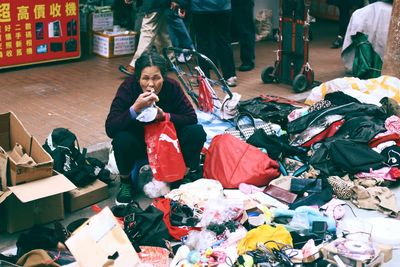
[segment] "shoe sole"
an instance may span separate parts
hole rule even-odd
[[[246,72],[250,71],[254,69],[254,67],[250,68],[242,69],[241,68],[237,69],[241,72]]]
[[[124,67],[120,66],[119,69],[119,71],[125,74],[125,75],[132,76],[135,74],[133,73],[132,73],[126,70]]]
[[[122,206],[126,206],[130,203],[126,203],[118,202],[116,198],[115,200],[115,204],[118,205]]]

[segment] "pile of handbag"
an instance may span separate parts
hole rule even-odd
[[[400,118],[390,110],[371,104],[362,103],[352,97],[341,92],[334,92],[326,95],[324,99],[310,106],[283,98],[265,95],[239,102],[239,115],[235,118],[234,127],[226,129],[224,133],[214,137],[206,153],[204,165],[204,177],[218,180],[224,188],[239,188],[240,184],[247,184],[260,187],[267,186],[276,178],[290,176],[293,184],[278,193],[296,196],[290,204],[293,208],[302,205],[321,205],[329,201],[333,195],[343,199],[353,199],[354,204],[358,202],[353,180],[359,177],[379,177],[385,180],[382,185],[386,186],[400,178],[399,171]],[[397,214],[397,207],[393,207],[393,214]],[[344,177],[349,177],[348,182]]]

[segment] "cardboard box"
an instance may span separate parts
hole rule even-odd
[[[93,53],[97,54],[104,57],[109,58],[122,55],[133,54],[135,51],[135,40],[136,32],[128,32],[125,34],[118,34],[114,35],[110,32],[106,33],[98,32],[93,32]]]
[[[72,212],[83,208],[99,202],[103,200],[108,198],[109,194],[108,189],[108,185],[100,180],[96,180],[96,181],[89,185],[85,187],[81,188],[77,188],[64,194],[65,202],[65,207],[68,212]]]
[[[10,186],[7,191],[0,192],[0,211],[1,209],[0,223],[2,230],[6,230],[8,233],[12,233],[29,228],[36,224],[43,224],[64,218],[64,212],[63,193],[74,189],[77,187],[62,174],[55,174],[54,176],[15,186]]]
[[[7,185],[15,185],[26,182],[32,181],[51,176],[52,175],[53,161],[51,157],[42,147],[39,143],[26,129],[13,112],[0,114],[0,147],[9,154],[17,143],[22,146],[26,154],[32,158],[36,162],[36,166],[29,166],[18,164],[12,158],[8,157],[8,168],[6,173],[7,177]]]

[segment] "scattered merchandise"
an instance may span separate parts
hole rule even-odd
[[[400,144],[397,94],[391,95],[398,81],[394,77],[383,76],[371,82],[345,78],[325,83],[310,95],[310,99],[319,99],[308,106],[282,98],[265,95],[239,102],[236,114],[236,103],[228,103],[237,117],[231,121],[221,120],[213,98],[206,96],[208,89],[195,98],[202,110],[213,113],[197,112],[200,123],[207,125],[211,144],[201,152],[198,174],[187,172],[172,123],[168,119],[153,128],[146,126],[146,143],[157,144],[148,148],[148,159],[136,160],[130,175],[135,189],[133,201],[111,207],[92,206],[92,211],[98,213],[89,218],[79,218],[65,227],[59,222],[52,227],[32,225],[33,222],[40,224],[63,218],[64,198],[66,207],[72,211],[108,196],[107,185],[99,180],[110,180],[109,171],[115,174],[119,171],[114,157],[110,157],[106,173],[104,164],[85,158],[85,151],[81,152],[75,136],[66,129],[55,129],[44,145],[53,156],[55,169],[63,170],[66,165],[77,162],[81,159],[95,170],[97,180],[86,187],[75,189],[62,174],[15,186],[10,185],[7,166],[10,160],[24,167],[34,166],[37,159],[23,140],[0,150],[0,175],[1,179],[0,204],[0,226],[9,232],[32,228],[19,236],[15,255],[1,255],[0,260],[15,262],[44,262],[49,266],[64,266],[71,263],[81,266],[229,267],[288,266],[335,266],[376,267],[398,256],[397,250],[400,245],[399,220],[400,208],[392,187],[400,177]],[[136,196],[144,192],[151,204],[141,207],[136,201]],[[368,93],[374,91],[373,84],[385,84],[373,95],[383,97],[370,100]],[[356,90],[348,88],[365,82],[367,87]],[[86,182],[92,178],[84,176],[80,179]],[[357,94],[368,95],[365,99]],[[236,137],[231,133],[237,131]]]

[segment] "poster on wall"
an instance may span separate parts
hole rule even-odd
[[[80,57],[79,22],[79,0],[0,0],[0,69],[4,68],[62,60],[71,59]]]

